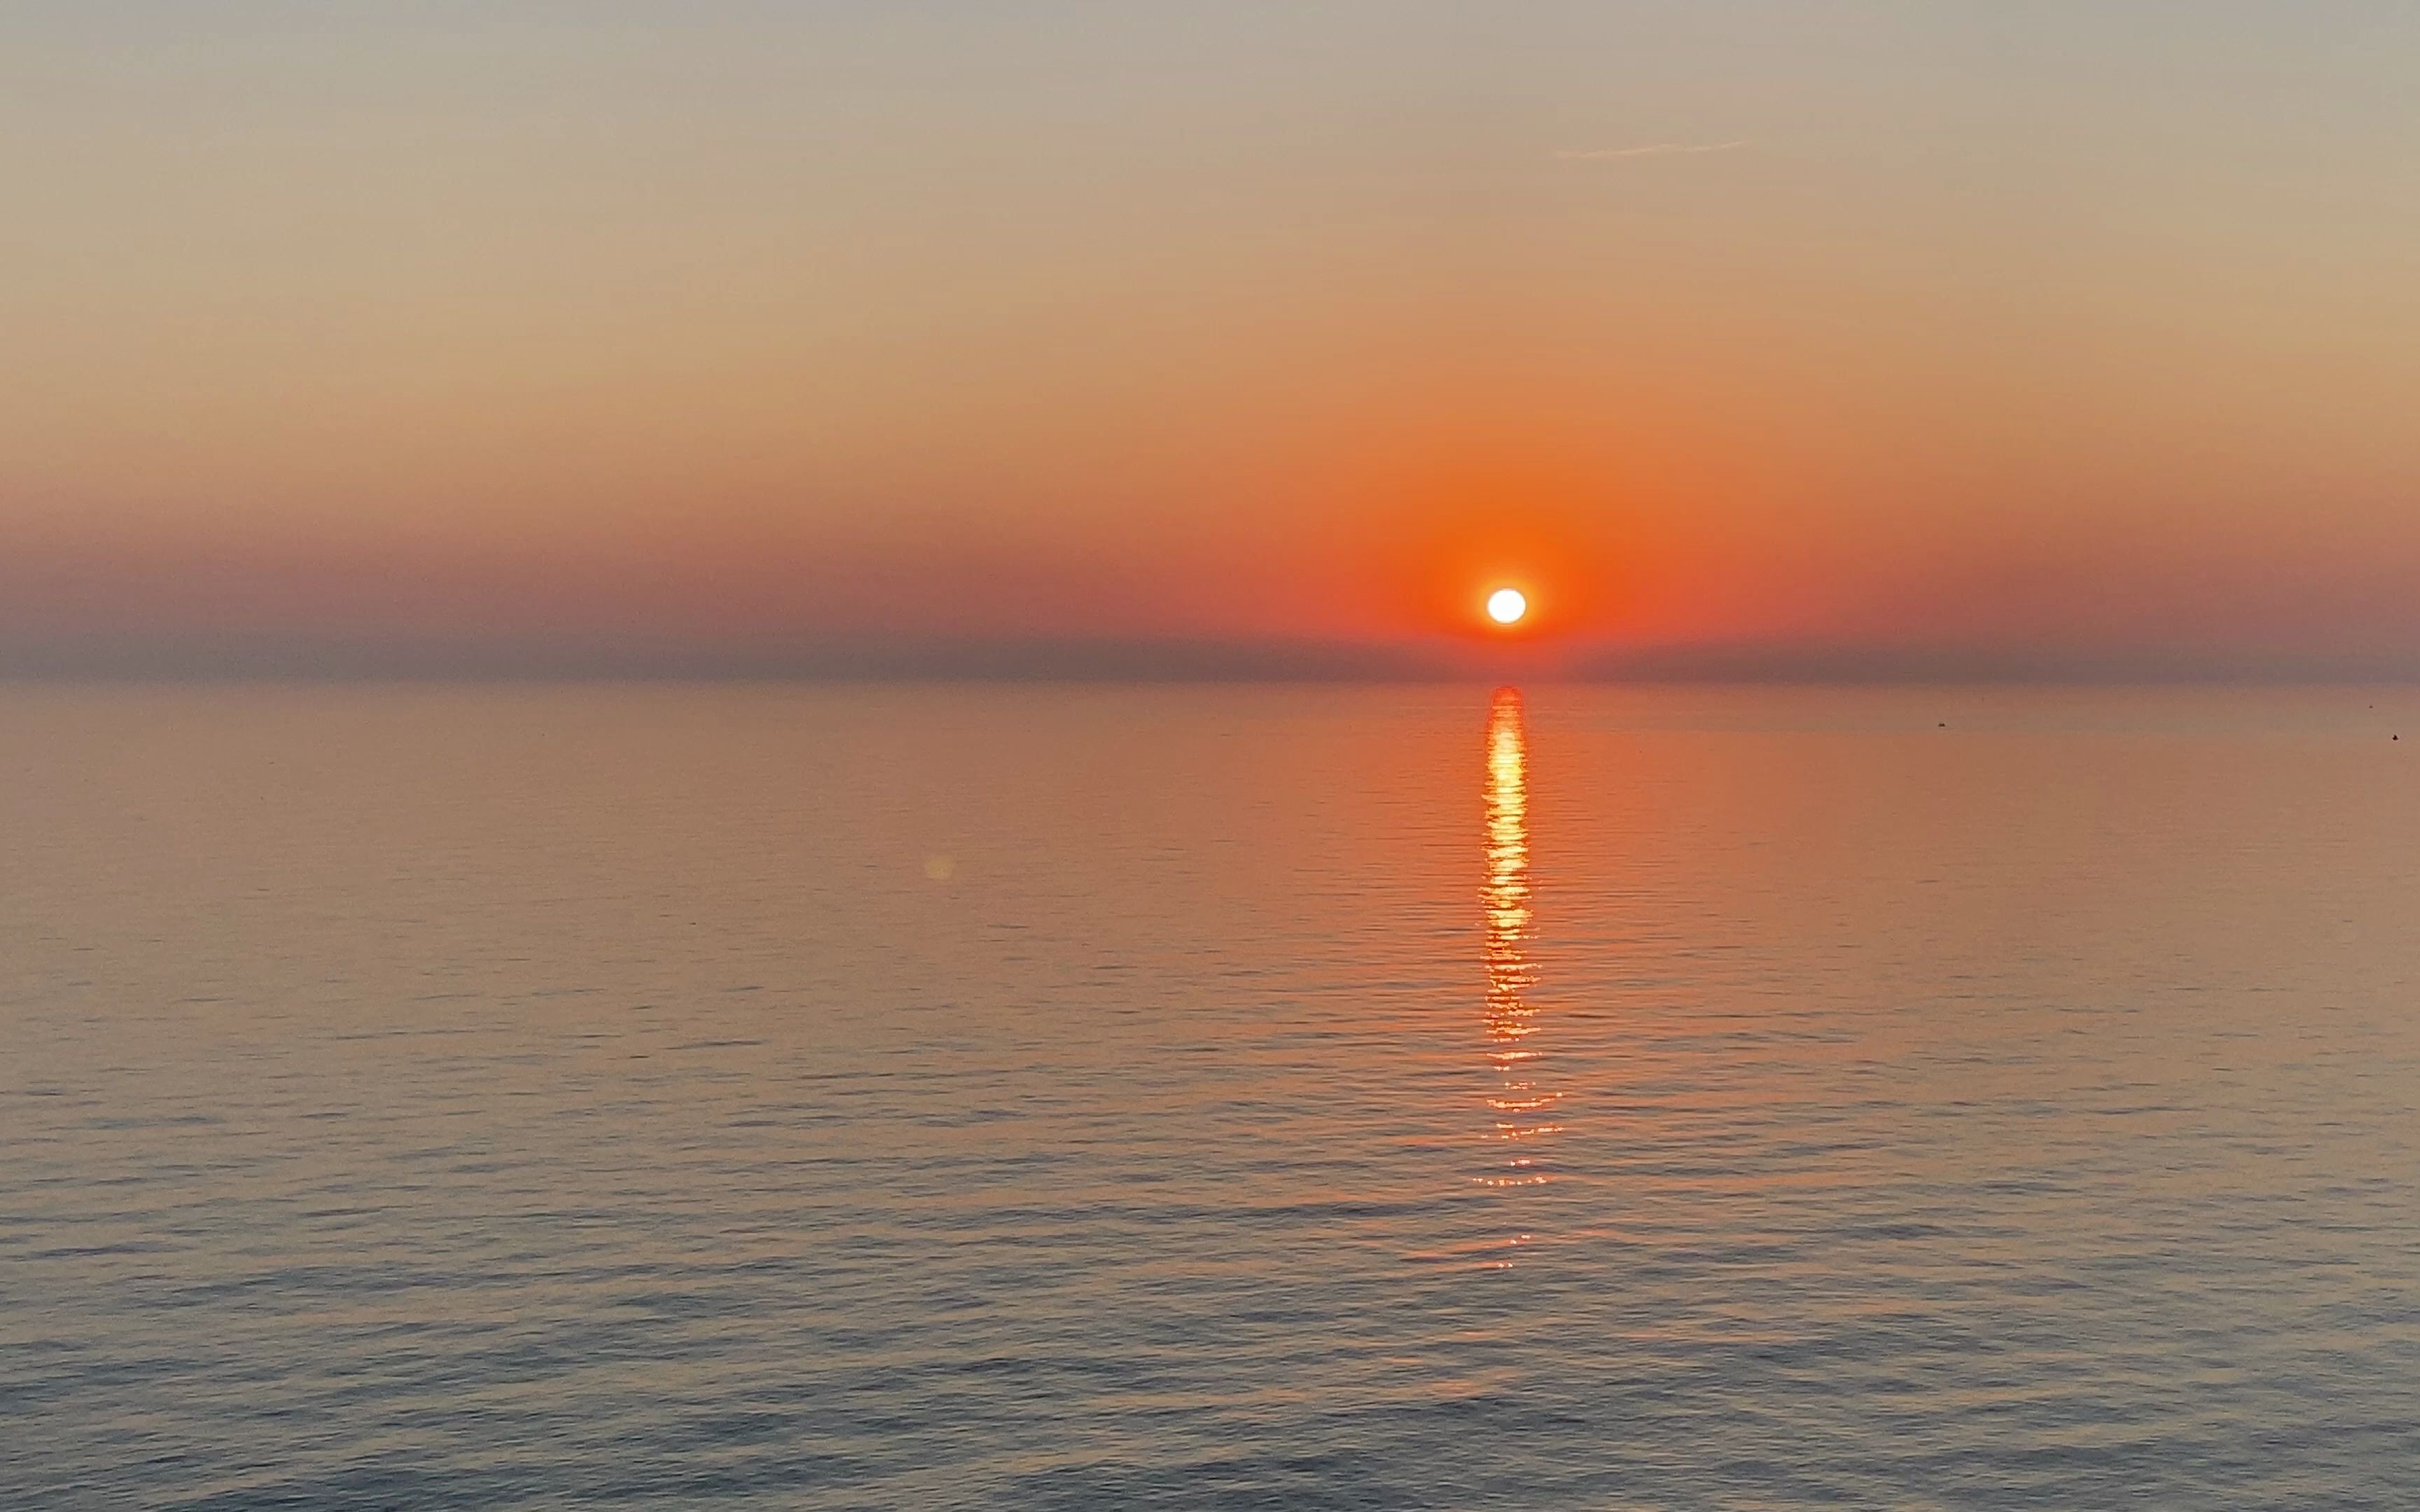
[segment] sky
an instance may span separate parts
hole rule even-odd
[[[544,0],[18,0],[0,19],[0,672],[457,670],[1405,671],[1518,656],[1562,669],[2420,674],[2420,8],[2398,0],[1831,4],[1698,0],[1150,4]],[[1509,581],[1536,606],[1516,646],[1484,629],[1483,594]]]

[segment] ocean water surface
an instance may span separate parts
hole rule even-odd
[[[2411,690],[1622,689],[1535,687],[0,687],[0,1506],[20,1507],[2401,1508],[2420,1507],[2420,698]]]

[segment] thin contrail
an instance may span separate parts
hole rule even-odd
[[[1701,144],[1667,142],[1622,147],[1559,150],[1555,155],[1558,159],[1567,161],[1603,161],[1660,156],[1706,154],[1733,150],[1749,145],[1745,139],[1714,143]]]

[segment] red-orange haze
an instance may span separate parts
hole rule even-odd
[[[2420,12],[2385,7],[2184,18],[2127,7],[1890,13],[1849,28],[1798,5],[1536,4],[1504,14],[1355,4],[1289,9],[709,8],[637,29],[551,1],[399,14],[239,5],[216,16],[65,7],[0,23],[9,234],[0,303],[0,671],[489,667],[1041,671],[1566,670],[2420,671],[2420,304],[2409,300]],[[1484,593],[1509,582],[1532,601],[1516,635],[1485,622]]]

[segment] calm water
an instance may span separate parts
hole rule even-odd
[[[1621,691],[1535,687],[1523,699],[1475,689],[0,689],[0,1504],[43,1506],[1573,1507],[2420,1507],[2420,697],[2411,692]]]

